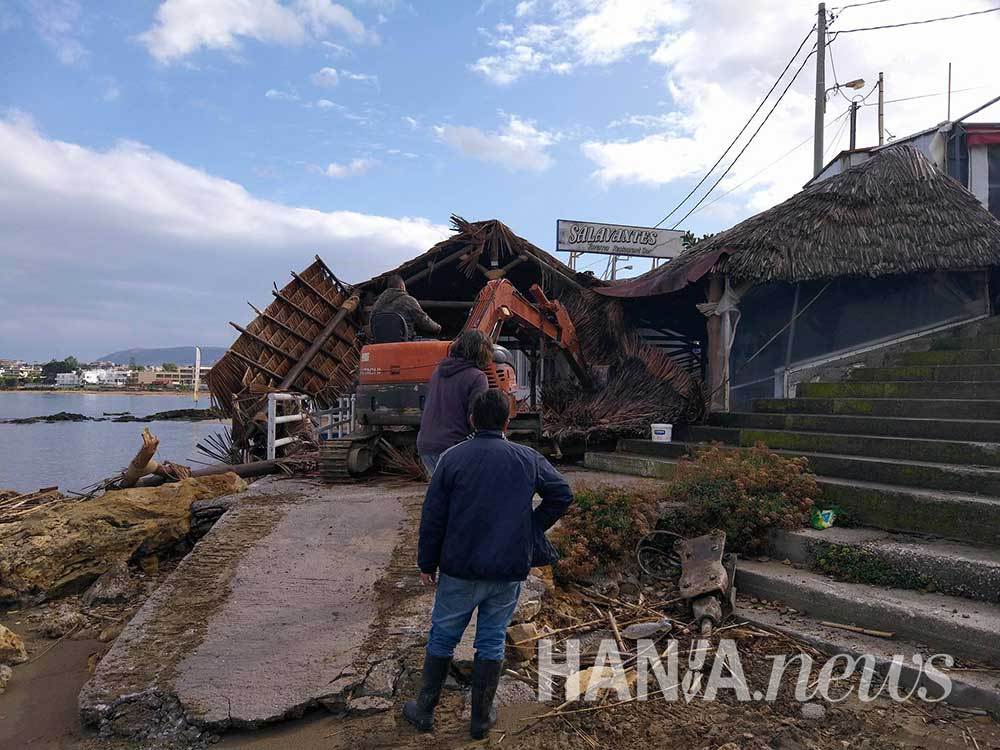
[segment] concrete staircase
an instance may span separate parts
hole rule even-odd
[[[666,444],[642,440],[621,440],[614,453],[587,453],[585,464],[593,468],[669,479],[679,459],[699,443],[718,442],[736,449],[762,442],[782,455],[807,457],[823,491],[822,507],[838,506],[843,513],[835,527],[821,532],[811,529],[773,533],[768,558],[740,560],[738,590],[759,600],[783,602],[783,615],[748,603],[740,613],[831,648],[876,654],[951,653],[958,659],[1000,667],[1000,324],[993,318],[973,337],[950,334],[929,343],[929,349],[888,354],[880,366],[852,369],[842,381],[801,383],[796,398],[755,401],[751,411],[713,415],[707,425],[675,428],[675,442]],[[1000,714],[1000,680],[995,672],[964,672],[950,702],[983,707]],[[893,641],[849,634],[819,625],[822,620],[897,633]]]

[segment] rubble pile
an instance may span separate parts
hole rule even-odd
[[[0,524],[0,604],[38,601],[81,591],[124,562],[137,562],[169,552],[185,542],[194,527],[202,530],[213,513],[210,502],[203,513],[192,513],[192,504],[243,491],[247,484],[235,474],[229,473],[191,479],[151,488],[134,488],[108,492],[100,497],[83,501],[49,502],[12,521]]]

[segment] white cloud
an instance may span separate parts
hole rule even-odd
[[[641,136],[593,138],[581,146],[583,154],[595,164],[594,178],[605,184],[690,185],[708,169],[737,134],[811,25],[816,7],[812,0],[760,0],[754,3],[752,15],[733,13],[729,0],[701,0],[683,30],[671,29],[653,51],[643,47],[636,51],[664,68],[666,91],[673,103],[670,113],[636,113],[610,123],[612,127],[631,126],[643,129]],[[867,80],[866,95],[882,70],[886,71],[886,128],[900,136],[934,125],[945,117],[944,97],[895,102],[890,100],[944,90],[949,60],[960,73],[956,89],[992,83],[989,74],[995,67],[995,40],[1000,32],[1000,18],[990,15],[976,19],[839,36],[832,43],[832,54],[841,82],[860,76]],[[732,190],[716,209],[736,219],[779,202],[799,189],[812,175],[812,130],[815,62],[812,58],[768,122],[709,200]],[[844,9],[830,31],[899,22],[898,10],[885,3]],[[826,123],[840,117],[836,125],[826,128],[826,161],[847,145],[848,133],[842,126],[848,101],[833,93],[827,106]],[[858,145],[867,146],[877,144],[875,93],[859,111]],[[940,16],[940,4],[930,0],[912,0],[906,4],[906,19]],[[952,111],[960,114],[988,96],[988,88],[954,96]],[[723,166],[741,149],[747,138],[772,105],[768,103]],[[992,6],[987,0],[971,0],[968,10]],[[833,67],[827,55],[827,80],[833,85]],[[989,111],[976,119],[992,119]]]
[[[297,101],[299,98],[298,94],[293,91],[287,91],[272,88],[267,90],[265,93],[265,97],[271,100],[278,101]]]
[[[515,16],[519,18],[532,14],[534,12],[537,0],[523,0],[517,3],[515,10]]]
[[[311,75],[310,79],[314,85],[322,87],[334,87],[338,85],[340,76],[337,70],[331,67],[324,67]]]
[[[101,97],[103,101],[109,103],[117,101],[120,98],[121,92],[120,88],[115,78],[107,77],[102,79],[103,87],[103,91]]]
[[[524,170],[540,172],[549,168],[554,162],[547,149],[560,139],[560,134],[537,129],[533,123],[511,114],[499,131],[487,133],[475,127],[451,125],[438,125],[433,128],[438,138],[463,154],[483,161],[496,162],[513,171]]]
[[[367,158],[356,158],[345,164],[330,163],[325,170],[325,175],[335,178],[343,178],[363,175],[376,165],[377,161]]]
[[[419,121],[415,118],[411,116],[403,116],[402,121],[406,123],[412,130],[416,130],[419,126]]]
[[[234,51],[240,49],[240,38],[250,38],[262,43],[298,45],[311,38],[319,38],[335,30],[356,42],[377,41],[377,37],[346,8],[329,0],[297,0],[284,4],[274,0],[165,0],[158,8],[153,26],[138,37],[158,62],[171,63],[202,49]]]
[[[338,106],[333,102],[327,99],[320,99],[315,102],[315,106],[321,109],[329,109],[334,108]]]
[[[42,39],[54,49],[59,60],[63,63],[69,65],[82,61],[89,53],[77,37],[80,27],[81,6],[78,0],[30,0],[28,6],[31,12],[37,30]]]
[[[498,85],[507,85],[530,73],[545,72],[565,74],[581,65],[605,65],[619,61],[635,51],[650,48],[662,39],[665,32],[688,19],[690,0],[548,0],[547,9],[551,23],[525,22],[526,17],[538,17],[540,0],[529,0],[515,6],[515,23],[502,23],[486,34],[489,44],[496,52],[477,59],[470,67]]]
[[[394,266],[445,237],[448,229],[421,218],[395,218],[342,210],[324,211],[257,198],[241,185],[187,165],[136,142],[122,142],[105,151],[46,138],[25,118],[0,119],[0,245],[5,271],[0,277],[0,339],[15,356],[45,356],[57,350],[92,356],[127,345],[186,343],[223,344],[233,339],[226,320],[247,320],[246,298],[267,304],[270,281],[287,279],[288,268],[305,267],[317,251],[345,280],[358,281]],[[130,283],[156,281],[164,290],[128,290]],[[38,279],[45,279],[45,295],[38,295]],[[42,341],[37,331],[48,331]]]
[[[376,86],[378,86],[378,76],[373,74],[369,74],[347,71],[349,70],[342,70],[341,75],[346,79],[355,81],[372,83]]]

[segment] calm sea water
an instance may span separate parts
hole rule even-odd
[[[31,491],[41,487],[58,485],[62,490],[77,490],[115,473],[127,465],[140,446],[142,429],[147,426],[160,440],[157,458],[185,463],[192,459],[210,462],[194,447],[208,435],[222,431],[224,425],[216,421],[199,422],[114,423],[110,422],[42,423],[23,425],[0,424],[0,487]],[[196,407],[191,396],[117,395],[90,393],[60,393],[0,392],[0,420],[47,415],[62,411],[100,417],[103,412],[129,412],[139,417],[162,411]],[[204,396],[196,406],[207,409],[211,402]]]

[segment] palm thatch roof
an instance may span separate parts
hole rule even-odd
[[[1000,222],[963,186],[934,167],[921,153],[906,144],[878,151],[867,161],[826,180],[810,184],[791,198],[695,245],[664,266],[635,279],[598,290],[601,294],[618,297],[649,296],[677,291],[710,272],[723,272],[738,282],[796,282],[845,276],[876,276],[939,270],[951,270],[1000,265]]]

